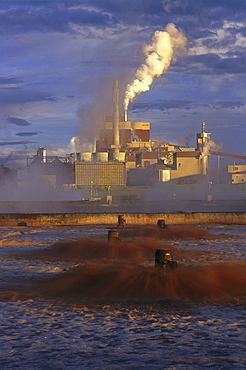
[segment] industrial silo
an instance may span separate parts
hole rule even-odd
[[[125,162],[125,152],[119,152],[118,157],[118,161],[121,162]]]
[[[96,155],[96,162],[108,162],[108,152],[97,152]]]
[[[91,162],[92,160],[92,153],[90,152],[80,152],[82,153],[77,153],[77,160],[79,160],[85,162]]]

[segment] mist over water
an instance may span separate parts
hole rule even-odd
[[[37,369],[88,368],[118,368],[122,369],[143,367],[150,368],[245,368],[245,268],[246,252],[245,225],[208,225],[204,228],[196,227],[172,227],[155,233],[155,228],[139,228],[119,230],[119,239],[114,243],[107,243],[107,229],[103,227],[26,227],[0,228],[0,253],[1,275],[0,283],[1,347],[1,368]],[[178,268],[169,272],[157,271],[154,266],[154,256],[155,248],[171,248],[174,258],[178,263]]]
[[[223,261],[216,251],[207,251],[202,248],[193,249],[178,247],[179,240],[192,240],[206,243],[210,240],[223,245],[225,238],[230,239],[231,235],[214,234],[203,228],[187,226],[175,226],[164,229],[149,227],[132,228],[120,230],[120,237],[109,242],[106,238],[92,237],[84,237],[73,240],[61,240],[46,248],[15,255],[19,259],[29,259],[31,264],[34,260],[47,263],[68,263],[67,267],[53,277],[41,279],[32,294],[36,297],[80,297],[98,302],[108,300],[118,302],[158,302],[166,299],[194,301],[203,301],[224,302],[231,301],[244,302],[246,295],[246,261]],[[170,271],[155,269],[154,264],[155,249],[171,249],[174,260],[178,262],[178,268]]]
[[[166,240],[173,239],[185,239],[214,238],[215,236],[207,230],[201,227],[195,227],[184,225],[186,226],[169,226],[163,229],[157,227],[149,226],[134,228],[126,230],[120,230],[120,234],[124,237],[132,238],[136,237],[141,238],[146,238]],[[216,239],[220,236],[216,235]]]
[[[41,291],[44,296],[62,297],[65,296],[83,296],[91,299],[96,302],[115,299],[118,302],[127,302],[132,303],[138,301],[143,303],[148,302],[154,303],[167,299],[191,301],[200,301],[207,302],[211,301],[220,303],[229,301],[242,302],[245,300],[246,288],[246,263],[219,263],[214,265],[190,266],[180,266],[177,270],[168,272],[163,270],[157,271],[154,267],[138,266],[122,266],[122,264],[118,264],[107,266],[100,266],[91,264],[76,268],[53,279],[49,280]]]

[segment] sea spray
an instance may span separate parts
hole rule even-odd
[[[95,301],[106,300],[104,299],[115,300],[118,302],[135,301],[144,302],[148,301],[154,303],[162,300],[169,299],[192,301],[211,301],[218,302],[229,301],[235,299],[245,299],[246,293],[246,263],[230,263],[224,262],[206,265],[188,266],[182,266],[170,272],[167,272],[163,270],[159,271],[152,267],[138,265],[132,266],[122,264],[106,265],[87,264],[83,266],[72,269],[46,281],[40,288],[39,293],[44,296],[57,297],[74,297],[89,298]]]

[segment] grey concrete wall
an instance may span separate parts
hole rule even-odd
[[[28,226],[53,226],[98,225],[117,225],[118,221],[118,213],[75,213],[39,214],[35,214],[12,213],[8,214],[0,214],[0,226],[24,226],[25,224]],[[212,224],[216,223],[223,224],[231,224],[246,225],[246,212],[206,212],[208,213],[197,212],[193,213],[125,213],[124,216],[127,225],[156,225],[159,219],[163,219],[167,225],[184,224]]]

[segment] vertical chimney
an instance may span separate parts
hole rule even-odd
[[[125,122],[128,121],[128,117],[126,116],[128,116],[127,111],[126,109],[124,112],[124,120]]]
[[[201,129],[202,127],[201,133],[198,133],[197,136],[197,150],[201,152],[200,159],[201,170],[201,174],[207,174],[208,163],[209,151],[207,147],[207,145],[210,139],[210,133],[206,133],[205,130],[205,122],[202,122]]]
[[[47,159],[47,154],[46,150],[42,147],[39,146],[37,151],[37,155],[40,159],[41,164],[42,163],[46,163]]]
[[[201,127],[202,125],[202,136],[201,134],[202,140],[202,151],[203,153],[205,142],[205,134],[204,136],[205,130],[205,122],[202,122]]]
[[[115,80],[113,86],[113,135],[114,155],[114,159],[117,160],[118,160],[119,156],[120,140],[120,127],[119,108],[119,84],[118,80]]]

